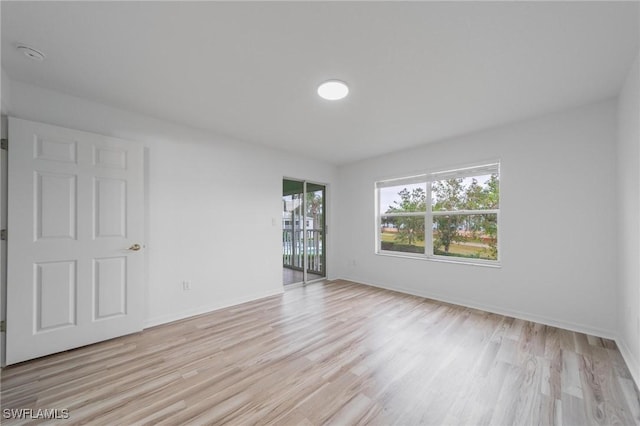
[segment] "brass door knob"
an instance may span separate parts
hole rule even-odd
[[[129,246],[129,250],[134,251],[139,251],[141,249],[141,245],[136,243],[137,244],[133,244],[130,248]]]

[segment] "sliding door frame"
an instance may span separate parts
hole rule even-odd
[[[304,285],[326,279],[327,275],[327,266],[326,262],[327,256],[326,252],[327,248],[327,195],[328,185],[325,183],[304,179],[295,178],[284,176],[282,180],[288,180],[302,183],[303,192],[302,193],[302,218],[301,216],[303,235],[303,266],[302,264],[303,280],[301,283],[292,283],[295,284],[300,284]],[[307,253],[308,248],[307,227],[306,215],[307,209],[307,184],[323,186],[322,223],[322,268],[324,273],[322,277],[308,281],[308,269],[309,265]],[[295,233],[295,223],[292,216],[292,229]]]

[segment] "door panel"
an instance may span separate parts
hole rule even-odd
[[[8,239],[8,259],[7,330],[6,363],[10,364],[142,330],[143,324],[144,251],[128,250],[135,244],[143,244],[143,148],[141,144],[28,121],[10,118],[9,123]]]
[[[126,188],[127,184],[125,180],[118,179],[96,178],[94,181],[94,191],[96,203],[94,207],[94,238],[117,237],[126,237]]]
[[[77,288],[76,271],[76,261],[61,261],[59,262],[48,262],[36,263],[35,273],[36,289],[36,333],[51,330],[76,324],[76,300],[75,296]]]
[[[77,176],[68,174],[57,174],[36,172],[36,186],[35,193],[36,203],[35,207],[36,221],[36,240],[53,239],[76,239],[76,232],[77,226],[76,217],[77,205],[76,201],[77,187]]]
[[[126,275],[127,257],[116,257],[112,258],[94,259],[94,287],[95,309],[95,319],[102,319],[118,315],[126,315],[126,306],[127,284]]]
[[[325,211],[326,189],[324,185],[302,181],[283,179],[283,275],[283,284],[304,283],[326,277]]]

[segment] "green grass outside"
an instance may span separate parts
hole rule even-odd
[[[381,241],[386,242],[394,243],[396,242],[395,238],[397,234],[393,233],[388,233],[385,232],[381,233]],[[424,241],[416,241],[418,242],[414,242],[413,246],[419,247],[423,247],[424,249],[425,243]]]
[[[491,256],[488,248],[473,246],[457,243],[452,243],[449,248],[449,253],[447,254],[435,247],[436,254],[441,255],[446,255],[458,257],[473,258],[496,260],[496,258]],[[381,242],[397,244],[399,250],[395,251],[410,252],[419,252],[424,253],[425,241],[417,241],[410,246],[407,244],[399,244],[395,239],[397,234],[393,233],[383,232],[381,235]],[[415,251],[411,249],[415,247]]]

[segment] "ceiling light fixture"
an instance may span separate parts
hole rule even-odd
[[[346,83],[342,81],[338,80],[328,80],[320,85],[317,90],[318,95],[324,99],[329,100],[339,100],[344,98],[349,94],[349,89]]]
[[[21,52],[27,57],[34,60],[38,61],[42,61],[45,59],[45,55],[40,51],[31,47],[24,45],[19,45],[18,44],[17,49]]]

